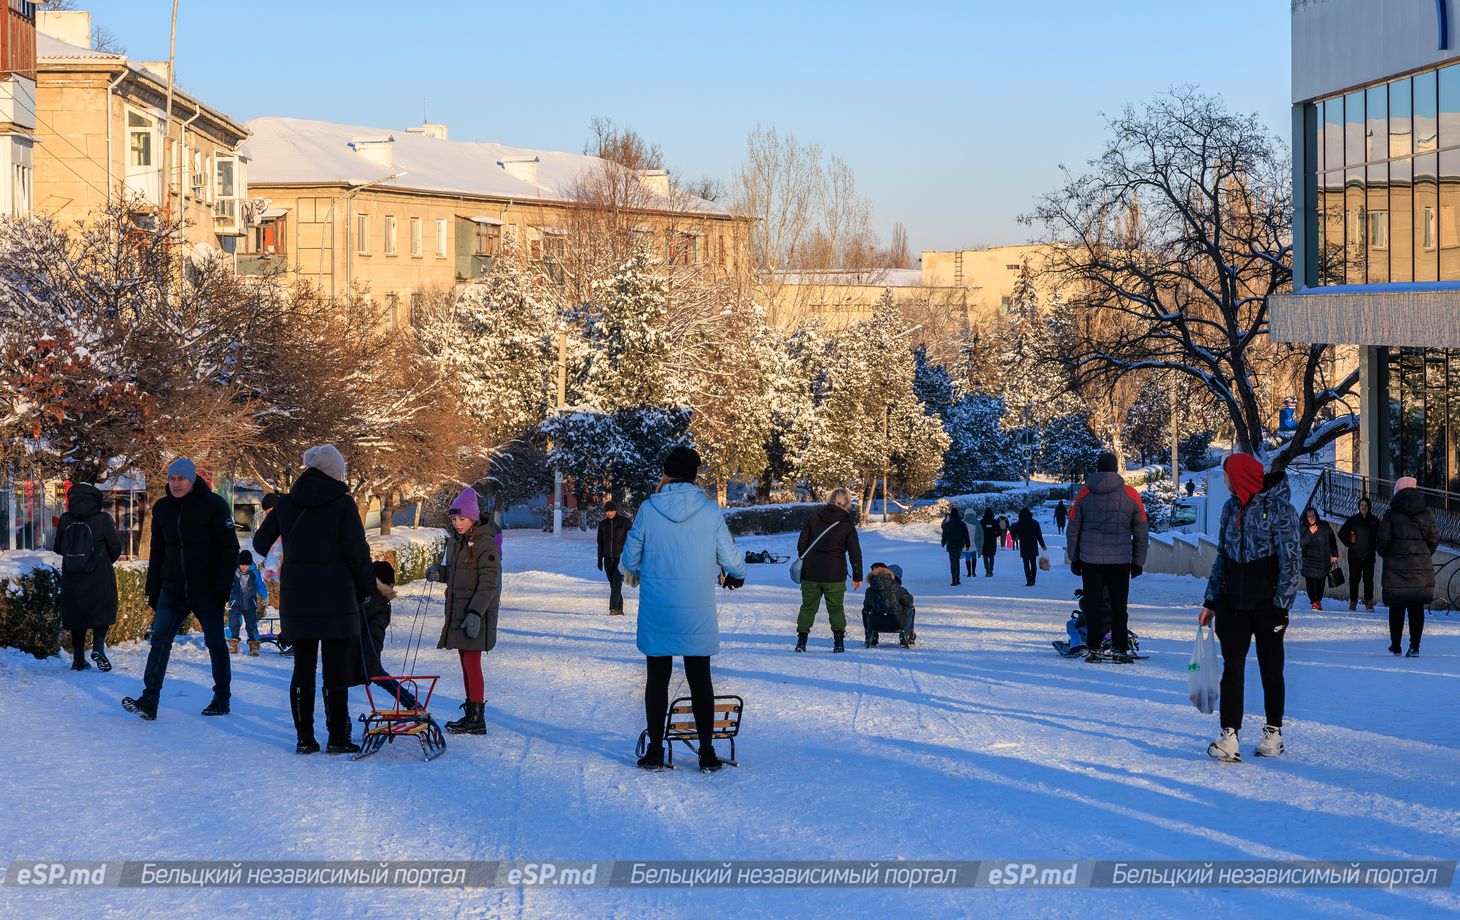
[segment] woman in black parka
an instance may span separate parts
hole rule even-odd
[[[1380,521],[1376,543],[1377,554],[1384,560],[1381,582],[1383,603],[1388,606],[1391,641],[1389,652],[1399,656],[1405,619],[1410,625],[1410,639],[1406,657],[1418,657],[1424,625],[1426,605],[1434,599],[1436,586],[1433,557],[1439,542],[1437,527],[1414,477],[1402,477],[1396,483],[1393,499]]]
[[[296,753],[314,754],[320,750],[314,734],[314,692],[316,668],[322,663],[328,754],[359,752],[352,740],[347,692],[359,669],[361,616],[360,604],[374,593],[375,583],[369,548],[357,508],[345,484],[345,460],[332,445],[312,447],[304,456],[305,471],[281,499],[253,539],[254,550],[262,555],[282,536],[283,545],[280,575],[280,640],[293,646],[294,654],[290,701],[297,737]]]
[[[62,627],[70,631],[73,656],[72,671],[90,669],[84,657],[86,630],[93,630],[91,658],[103,673],[112,669],[105,652],[105,636],[118,615],[118,590],[113,566],[121,555],[122,547],[112,517],[102,509],[103,495],[93,484],[75,483],[67,493],[68,510],[60,517],[51,550],[62,555],[60,608]]]

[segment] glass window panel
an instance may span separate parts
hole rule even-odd
[[[1368,162],[1381,161],[1389,159],[1388,123],[1388,93],[1386,84],[1368,89],[1367,95],[1367,128],[1366,151]]]
[[[1366,161],[1366,149],[1365,94],[1362,90],[1348,94],[1344,99],[1345,121],[1345,161],[1348,166],[1360,165]]]
[[[1454,65],[1440,70],[1438,74],[1439,144],[1442,147],[1460,146],[1460,65]]]
[[[1437,177],[1438,161],[1436,153],[1414,157],[1414,282],[1438,281],[1438,208]]]
[[[1389,135],[1390,157],[1408,156],[1412,154],[1412,89],[1411,82],[1408,78],[1389,83]]]
[[[1365,238],[1366,202],[1364,180],[1364,171],[1362,167],[1347,170],[1344,190],[1345,284],[1362,284],[1366,282],[1366,249]]]
[[[1460,280],[1460,149],[1445,150],[1439,154],[1439,176],[1438,180],[1439,210],[1440,280]]]
[[[1372,283],[1382,283],[1390,281],[1389,266],[1389,253],[1391,234],[1390,215],[1388,205],[1388,164],[1371,164],[1367,169],[1367,182],[1366,193],[1367,207],[1365,237],[1368,249],[1366,258],[1367,264],[1367,282]]]
[[[1412,185],[1412,160],[1408,158],[1393,160],[1389,165],[1390,255],[1390,281],[1407,282],[1414,280],[1413,267],[1414,223]]]
[[[1344,280],[1344,233],[1343,172],[1338,170],[1325,173],[1322,183],[1322,190],[1324,214],[1319,272],[1321,285],[1343,284]]]
[[[1320,173],[1325,169],[1325,128],[1324,107],[1325,103],[1320,101],[1313,104],[1311,110],[1313,114],[1312,119],[1315,123],[1311,128],[1314,139],[1313,147],[1316,160],[1316,171]]]
[[[1324,135],[1325,152],[1324,157],[1325,169],[1334,169],[1343,165],[1343,133],[1344,129],[1343,114],[1343,97],[1336,97],[1326,101],[1324,108],[1324,120],[1325,124]]]
[[[1416,75],[1412,78],[1414,95],[1413,106],[1414,140],[1416,154],[1437,150],[1437,92],[1435,71]]]

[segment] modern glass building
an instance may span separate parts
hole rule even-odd
[[[1272,335],[1282,341],[1360,345],[1362,429],[1359,440],[1359,472],[1372,479],[1389,480],[1412,474],[1427,488],[1460,493],[1460,52],[1452,32],[1460,0],[1295,0],[1292,4],[1295,293],[1273,299]]]

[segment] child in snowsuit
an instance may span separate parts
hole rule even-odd
[[[900,566],[876,563],[871,567],[868,591],[864,596],[863,615],[866,649],[878,646],[878,631],[898,631],[901,647],[911,648],[917,639],[914,629],[915,613],[914,597],[901,585],[902,570]]]
[[[228,635],[227,642],[230,654],[238,653],[240,640],[239,635],[240,625],[246,625],[250,657],[257,657],[260,653],[258,626],[258,606],[260,596],[267,602],[268,592],[261,572],[256,564],[252,553],[247,549],[239,551],[238,568],[232,581],[228,619]]]
[[[389,676],[380,659],[383,648],[385,634],[391,622],[391,603],[395,596],[395,571],[388,561],[375,561],[372,566],[376,584],[375,592],[361,604],[362,628],[360,635],[364,678]],[[415,709],[417,704],[413,695],[394,680],[378,680],[373,683],[394,697],[398,697],[402,709]]]

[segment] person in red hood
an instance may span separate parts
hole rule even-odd
[[[1214,623],[1223,658],[1220,698],[1221,736],[1207,748],[1209,755],[1225,762],[1240,762],[1238,735],[1243,717],[1246,656],[1254,640],[1264,694],[1266,722],[1263,738],[1254,751],[1259,756],[1276,756],[1284,751],[1281,729],[1285,699],[1283,639],[1298,586],[1300,566],[1299,522],[1283,472],[1266,473],[1258,458],[1236,452],[1224,462],[1225,477],[1231,496],[1222,508],[1217,555],[1210,574],[1199,622],[1203,627]]]

